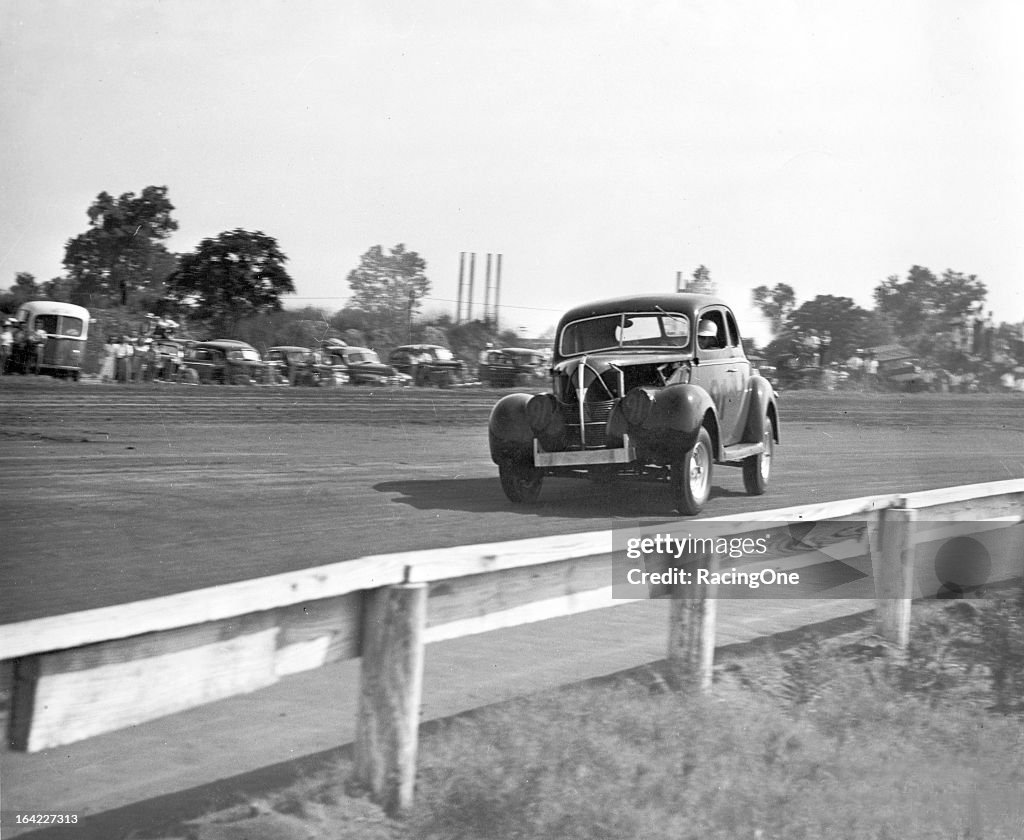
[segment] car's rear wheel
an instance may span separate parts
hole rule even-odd
[[[766,418],[763,436],[764,450],[761,454],[749,457],[743,460],[742,466],[744,487],[747,493],[751,495],[762,495],[766,490],[769,482],[773,457],[774,443],[771,421]]]
[[[712,442],[706,428],[702,427],[694,444],[679,461],[672,463],[670,467],[670,478],[674,504],[683,515],[696,515],[702,510],[710,495],[713,460]]]
[[[539,497],[543,481],[543,475],[542,471],[530,465],[511,463],[501,463],[499,467],[499,475],[503,491],[509,500],[515,503],[530,504],[535,503]]]

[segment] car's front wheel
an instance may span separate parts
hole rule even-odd
[[[713,460],[713,454],[711,438],[706,428],[702,427],[692,448],[688,450],[680,460],[671,464],[670,476],[674,505],[684,515],[697,515],[702,510],[710,495]]]
[[[742,466],[744,487],[747,493],[751,495],[761,495],[766,491],[770,477],[774,449],[774,439],[770,420],[766,420],[763,436],[764,450],[761,454],[749,457],[743,460]]]
[[[514,503],[531,504],[538,500],[543,482],[543,474],[541,470],[529,465],[505,462],[499,465],[499,475],[502,488],[508,499]]]

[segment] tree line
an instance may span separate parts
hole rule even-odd
[[[841,363],[855,355],[863,355],[872,348],[898,344],[920,360],[949,370],[964,369],[994,361],[991,341],[986,349],[975,339],[980,328],[997,334],[996,343],[1009,344],[1016,331],[1005,323],[997,329],[985,309],[987,287],[977,276],[948,269],[938,276],[927,267],[913,265],[905,277],[890,275],[873,290],[874,308],[868,311],[847,296],[819,295],[797,306],[795,290],[789,284],[761,285],[752,290],[752,300],[771,325],[772,339],[762,351],[770,363],[780,365],[788,360],[799,359],[808,345],[827,347],[818,363]]]
[[[12,313],[20,302],[35,297],[63,300],[93,308],[113,307],[136,313],[151,313],[194,325],[207,335],[246,338],[256,335],[274,344],[301,338],[296,324],[307,324],[306,333],[329,330],[351,342],[384,348],[413,340],[443,344],[471,356],[488,342],[515,343],[515,334],[498,335],[490,323],[455,324],[445,315],[428,324],[418,317],[431,288],[424,258],[404,245],[370,247],[345,278],[351,294],[346,306],[329,317],[317,311],[283,312],[284,297],[295,292],[295,284],[287,269],[288,257],[272,235],[236,228],[202,240],[190,253],[172,254],[164,243],[179,228],[166,186],[147,186],[137,195],[131,192],[115,197],[102,191],[86,211],[88,227],[66,241],[62,276],[40,283],[27,272],[19,272],[8,292],[0,294],[0,311]],[[899,342],[919,356],[948,366],[962,363],[965,348],[951,346],[948,337],[958,325],[980,318],[988,290],[978,277],[947,269],[941,276],[915,264],[904,279],[893,274],[874,289],[875,310],[865,310],[848,297],[820,295],[797,306],[794,287],[784,283],[753,288],[752,300],[770,322],[773,338],[763,351],[770,362],[797,355],[809,336],[828,336],[829,360],[839,361],[864,348]],[[708,268],[700,265],[687,289],[713,288]]]
[[[451,345],[453,351],[463,344],[469,352],[498,337],[493,325],[477,323],[455,325],[443,315],[433,324],[425,324],[418,317],[431,289],[424,258],[401,243],[387,249],[377,244],[366,251],[346,278],[351,294],[347,306],[328,318],[317,310],[283,311],[284,298],[297,290],[287,267],[288,257],[275,238],[261,231],[234,229],[204,239],[190,253],[173,254],[164,243],[179,228],[166,186],[148,186],[138,194],[127,192],[116,197],[102,191],[87,210],[88,229],[66,241],[62,276],[40,283],[28,272],[17,272],[13,286],[0,296],[0,311],[12,314],[23,301],[38,298],[67,301],[95,309],[113,308],[138,315],[145,313],[172,318],[210,336],[232,336],[268,345],[279,343],[307,343],[330,332],[353,343],[386,347],[414,340]],[[505,344],[515,336],[504,334]]]

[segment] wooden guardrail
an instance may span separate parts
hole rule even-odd
[[[652,529],[635,528],[375,556],[147,600],[0,626],[0,663],[9,670],[12,698],[7,735],[12,748],[30,752],[64,744],[272,684],[279,678],[338,660],[362,657],[355,770],[377,799],[394,814],[411,804],[425,643],[631,602],[612,597],[612,567],[617,543]],[[891,494],[708,519],[682,521],[658,531],[679,533],[713,525],[717,534],[741,535],[763,529],[764,522],[867,521],[867,545],[846,545],[847,553],[870,556],[879,630],[890,639],[906,645],[911,599],[932,594],[937,584],[913,573],[930,559],[926,547],[941,541],[953,522],[975,522],[980,530],[1019,524],[1024,510],[1024,479],[899,495]],[[700,672],[708,682],[713,659],[714,591],[709,591],[697,636],[686,641],[689,651],[699,650]],[[1008,552],[999,548],[1001,566],[992,570],[993,579],[1018,577],[1022,571],[1020,527]],[[669,657],[679,642],[671,629]]]

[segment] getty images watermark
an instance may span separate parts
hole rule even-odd
[[[882,560],[881,535],[877,522],[862,520],[809,522],[689,522],[649,529],[620,529],[613,532],[613,597],[623,599],[689,597],[699,594],[719,598],[875,598],[875,569]],[[913,528],[914,597],[979,597],[1024,577],[1024,524],[1005,521],[915,522]]]

